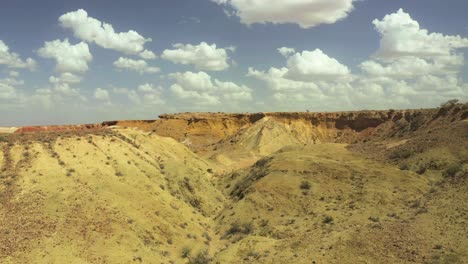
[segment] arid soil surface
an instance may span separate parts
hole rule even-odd
[[[253,114],[189,113],[163,115],[154,120],[131,121],[109,121],[91,125],[0,128],[0,263],[441,263],[468,263],[468,104],[452,104],[434,109],[344,112],[332,113],[257,113]]]

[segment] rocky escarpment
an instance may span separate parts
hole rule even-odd
[[[274,139],[276,134],[284,133],[292,137],[285,142],[309,143],[330,142],[349,143],[376,138],[381,139],[396,137],[403,137],[421,129],[429,127],[435,127],[448,123],[468,119],[468,109],[467,104],[451,104],[443,107],[430,109],[366,111],[332,112],[320,112],[316,113],[304,112],[276,112],[254,113],[184,113],[160,115],[158,120],[141,120],[107,121],[100,124],[71,125],[61,126],[35,126],[21,127],[17,129],[4,128],[0,133],[13,132],[17,133],[51,131],[79,131],[117,127],[134,127],[146,131],[151,131],[159,136],[171,137],[197,151],[205,151],[220,147],[219,144],[233,143],[244,140],[257,142]]]
[[[376,135],[385,136],[408,133],[439,120],[462,120],[467,118],[466,106],[460,105],[451,110],[439,108],[433,109],[405,110],[366,111],[313,113],[305,112],[246,113],[242,114],[214,113],[186,113],[161,115],[159,120],[153,123],[151,129],[158,135],[171,137],[187,145],[196,150],[202,150],[213,144],[231,140],[239,141],[240,134],[242,134],[261,120],[269,120],[257,132],[262,133],[272,129],[273,124],[284,126],[286,132],[294,134],[300,137],[309,137],[309,141],[350,143],[354,141],[369,138]]]
[[[71,131],[83,131],[88,130],[101,129],[103,125],[99,124],[84,124],[80,125],[62,125],[40,126],[28,126],[20,127],[13,132],[18,133],[22,133],[41,132],[50,132]]]

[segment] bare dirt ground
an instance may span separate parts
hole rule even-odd
[[[339,113],[183,114],[169,115],[154,121],[118,121],[86,126],[74,130],[64,126],[58,132],[49,127],[32,128],[32,132],[0,134],[0,263],[385,263],[468,263],[468,140],[467,105],[458,104],[443,108],[422,110],[345,112]]]

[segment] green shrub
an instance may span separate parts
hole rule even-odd
[[[395,150],[389,154],[389,158],[392,159],[397,160],[402,159],[406,159],[410,157],[414,154],[414,151],[410,149],[397,149]]]
[[[242,233],[247,234],[248,234],[252,233],[254,228],[252,223],[250,222],[242,224]]]
[[[458,172],[462,170],[462,165],[460,164],[454,164],[450,166],[443,172],[443,176],[446,177],[454,177]]]
[[[409,170],[410,168],[408,164],[409,163],[404,162],[399,164],[399,169],[402,170]]]
[[[201,251],[193,258],[189,258],[189,264],[207,264],[211,262],[211,259],[208,254],[208,251]]]
[[[182,248],[181,257],[183,258],[187,258],[189,257],[191,253],[191,249],[188,247],[186,246]]]
[[[309,190],[311,187],[311,185],[309,181],[304,180],[304,181],[301,182],[300,187],[302,190]]]
[[[418,169],[416,171],[417,174],[423,174],[425,173],[427,169],[426,170],[426,165],[422,164],[423,165],[420,165]]]
[[[254,229],[254,225],[250,222],[246,223],[243,223],[241,226],[239,223],[235,222],[233,223],[232,223],[230,228],[227,230],[225,235],[227,236],[232,235],[239,233],[248,234],[252,233]]]
[[[235,222],[233,223],[232,223],[230,228],[226,231],[226,235],[230,235],[238,233],[240,233],[242,230],[239,224],[240,223]]]
[[[334,220],[333,217],[329,216],[325,216],[323,220],[324,225],[325,224],[329,224],[333,223]]]

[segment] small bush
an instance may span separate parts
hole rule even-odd
[[[186,246],[182,248],[181,257],[183,258],[187,258],[189,257],[191,253],[191,249],[188,247]]]
[[[450,166],[443,172],[443,176],[446,177],[454,177],[458,172],[462,170],[462,165],[460,164],[454,164]]]
[[[305,181],[305,180],[301,182],[300,187],[302,190],[309,190],[311,187],[311,185],[309,181]]]
[[[230,228],[226,231],[226,235],[230,235],[238,233],[240,233],[242,230],[239,224],[240,223],[235,222],[233,223],[232,223]]]
[[[422,164],[423,165],[420,165],[418,169],[416,171],[417,174],[423,174],[425,173],[427,169],[426,170],[426,165]]]
[[[252,233],[254,228],[252,223],[250,222],[242,224],[242,233],[247,234],[248,234]]]
[[[207,264],[211,262],[211,259],[208,254],[208,251],[201,251],[203,252],[199,252],[194,258],[189,258],[189,264]]]
[[[324,225],[325,224],[329,224],[333,223],[334,220],[333,217],[329,216],[325,216],[323,220]]]
[[[389,154],[389,158],[392,159],[397,160],[402,159],[406,159],[410,157],[414,154],[414,151],[410,149],[397,149],[395,150]]]

